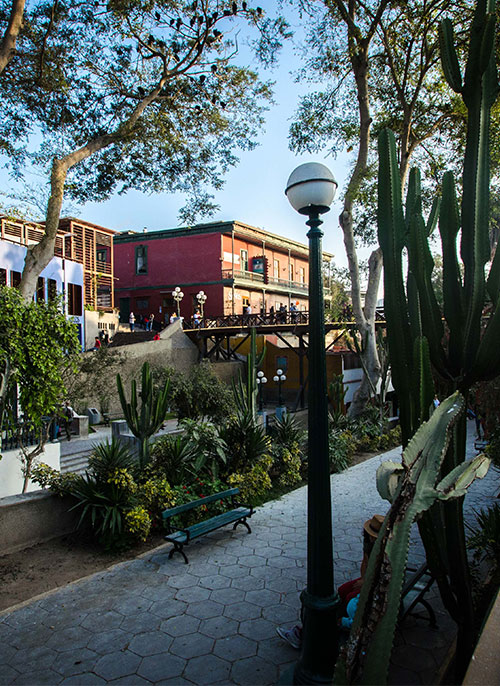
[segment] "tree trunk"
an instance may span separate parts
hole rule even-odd
[[[55,157],[52,165],[51,182],[51,193],[48,203],[45,228],[45,233],[40,242],[28,248],[19,289],[25,300],[29,302],[33,297],[36,290],[38,277],[54,256],[54,250],[63,198],[65,182],[69,166]]]
[[[25,4],[25,0],[13,0],[8,24],[0,44],[0,74],[2,74],[6,67],[12,59],[15,53],[16,45],[16,41],[20,30],[23,24],[23,16]]]

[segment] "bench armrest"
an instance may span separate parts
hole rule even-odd
[[[178,527],[174,527],[167,525],[166,528],[165,532],[167,536],[179,531],[185,534],[186,536],[186,540],[185,544],[188,544],[190,541],[190,533],[189,529],[183,529]]]
[[[233,500],[233,506],[236,507],[245,507],[249,509],[250,509],[250,514],[247,516],[251,516],[254,512],[254,510],[253,506],[247,503],[244,503],[239,501]]]

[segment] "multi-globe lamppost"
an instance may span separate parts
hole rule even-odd
[[[184,294],[181,290],[180,287],[176,287],[172,292],[172,295],[177,305],[177,314],[180,319],[180,303],[184,296]]]
[[[202,320],[204,316],[204,305],[207,299],[207,297],[203,290],[200,290],[196,296],[200,309],[201,316]]]
[[[338,185],[328,167],[318,163],[306,163],[296,168],[289,177],[285,192],[292,207],[301,214],[308,216],[309,262],[309,331],[308,364],[309,384],[308,405],[307,568],[307,586],[301,595],[303,623],[303,634],[301,654],[293,675],[293,684],[325,684],[331,682],[338,651],[338,618],[340,601],[334,585],[331,495],[328,442],[328,412],[322,262],[322,236],[320,215],[330,210]]]
[[[276,374],[273,378],[274,382],[278,383],[278,407],[282,407],[282,383],[286,380],[286,376],[283,371],[284,370],[278,369],[277,368]]]
[[[257,379],[256,379],[258,387],[258,396],[259,412],[262,413],[263,409],[263,396],[262,398],[263,385],[267,383],[267,379],[265,376],[263,371],[259,371],[257,374]]]

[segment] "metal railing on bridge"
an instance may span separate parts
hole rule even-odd
[[[273,313],[235,314],[224,315],[215,317],[191,318],[182,320],[184,329],[240,328],[283,325],[308,324],[309,318],[309,312],[305,311],[289,312],[291,311],[279,312]]]

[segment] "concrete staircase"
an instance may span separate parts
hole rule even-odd
[[[61,473],[73,472],[83,475],[88,466],[88,459],[91,453],[91,448],[74,453],[60,456],[60,469]]]

